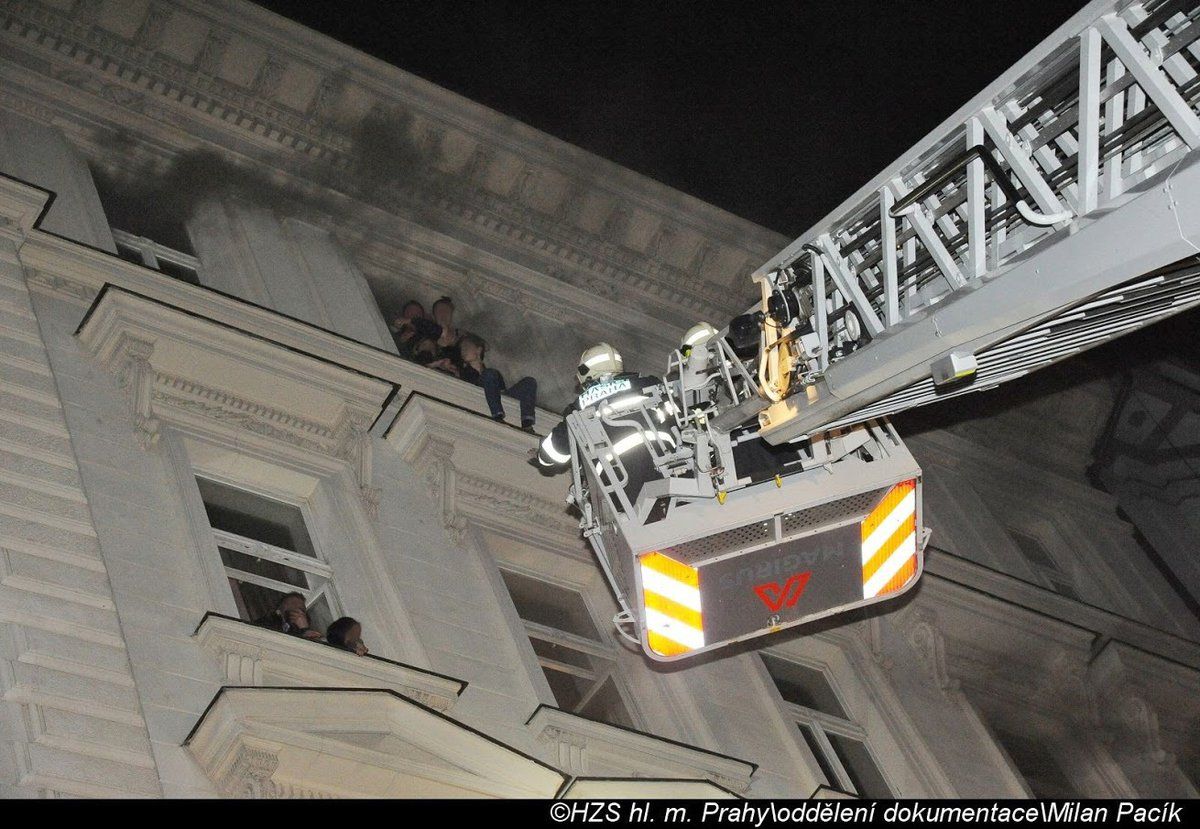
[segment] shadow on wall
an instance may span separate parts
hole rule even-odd
[[[385,207],[390,203],[389,189],[398,182],[429,178],[438,156],[434,149],[420,145],[413,135],[411,116],[377,107],[349,131],[353,139],[347,163],[337,167],[296,154],[275,158],[245,159],[231,153],[203,150],[181,153],[165,165],[150,161],[133,170],[92,169],[110,225],[187,252],[192,248],[184,229],[196,206],[210,197],[234,198],[276,210],[282,215],[313,221],[326,216],[345,214],[347,196]],[[129,133],[119,132],[100,142],[106,158],[133,155],[138,142]],[[263,168],[276,165],[275,173]]]

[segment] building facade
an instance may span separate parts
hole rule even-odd
[[[920,588],[894,603],[690,664],[652,665],[613,634],[614,601],[564,502],[565,479],[542,477],[526,463],[537,438],[489,417],[479,388],[399,358],[386,324],[405,300],[454,296],[463,326],[486,336],[493,364],[540,381],[539,433],[570,395],[577,353],[597,339],[615,343],[634,366],[654,371],[696,319],[722,323],[749,303],[745,275],[783,245],[779,236],[553,139],[251,5],[231,0],[0,0],[0,737],[0,794],[7,796],[813,796],[1196,796],[1200,791],[1200,624],[1191,599],[1158,569],[1119,506],[1124,496],[1092,486],[1087,473],[1116,397],[1104,382],[1070,377],[1042,397],[1011,402],[983,421],[946,422],[904,433],[925,472],[926,520],[936,533]],[[349,614],[361,621],[372,656],[360,657],[248,624],[289,588],[301,591],[318,623]]]

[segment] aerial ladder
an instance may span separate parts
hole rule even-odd
[[[655,660],[676,660],[899,596],[918,583],[929,530],[923,525],[920,469],[887,418],[906,409],[998,386],[1200,303],[1200,3],[1196,0],[1097,0],[1080,11],[1014,67],[858,192],[750,276],[761,299],[720,330],[698,326],[668,358],[665,375],[633,392],[621,377],[586,390],[566,420],[572,447],[571,500],[621,607],[616,626]]]

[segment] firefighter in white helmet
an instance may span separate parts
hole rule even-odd
[[[660,475],[655,466],[655,454],[672,450],[676,442],[668,423],[673,422],[667,407],[660,402],[653,404],[649,412],[637,413],[651,399],[662,401],[661,378],[626,371],[620,354],[610,344],[602,343],[583,351],[577,370],[580,394],[564,413],[564,420],[541,442],[536,464],[544,474],[552,474],[570,465],[573,453],[567,422],[573,413],[592,411],[600,418],[611,450],[607,460],[620,464],[621,487],[630,501],[636,501],[642,486]],[[594,467],[603,484],[608,484],[608,473],[602,470],[598,458],[586,459],[588,467]],[[651,453],[649,443],[656,444],[657,452]]]
[[[564,418],[569,412],[577,410],[588,391],[600,383],[617,378],[623,371],[623,360],[619,352],[606,342],[586,349],[581,355],[577,371],[577,378],[581,394],[564,412]],[[558,470],[570,463],[570,446],[565,419],[557,425],[541,442],[537,458],[538,465],[548,470]]]

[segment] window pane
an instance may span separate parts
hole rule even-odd
[[[796,723],[809,749],[816,760],[825,779],[826,784],[835,789],[841,789],[841,785],[831,763],[812,728],[804,723]]]
[[[780,693],[785,701],[844,719],[846,715],[835,693],[822,672],[766,654],[761,654],[764,663]]]
[[[607,723],[633,728],[634,726],[612,678],[610,676],[601,687],[578,713],[584,716]]]
[[[535,652],[538,656],[584,669],[591,670],[592,666],[590,658],[585,654],[562,645],[531,636],[530,640]]]
[[[230,577],[229,582],[235,594],[235,598],[244,621],[257,622],[263,619],[273,612],[285,594],[285,591],[278,591],[251,583],[238,580],[234,577]]]
[[[600,637],[580,593],[518,574],[501,570],[501,574],[518,613],[522,619],[598,641]]]
[[[864,743],[854,739],[830,733],[827,735],[856,790],[860,796],[872,798],[889,798],[894,797]]]
[[[220,552],[223,563],[230,567],[247,573],[282,582],[307,590],[309,586],[306,574],[299,570],[270,560],[257,558],[235,550],[219,547]]]
[[[333,613],[326,596],[322,594],[314,601],[309,606],[308,612],[310,627],[324,634],[333,620],[334,620]]]
[[[1032,794],[1038,798],[1073,798],[1079,796],[1049,749],[1033,737],[1019,736],[1010,732],[995,731],[996,737],[1028,785]]]
[[[209,520],[212,527],[316,558],[300,508],[244,491],[225,486],[203,478],[196,478]]]
[[[547,667],[543,667],[544,674],[550,686],[558,707],[564,710],[574,712],[584,696],[594,683],[594,680],[585,679]]]
[[[193,284],[199,285],[200,281],[195,270],[166,259],[159,258],[158,263],[158,270],[163,273],[174,278]]]

